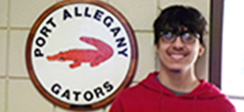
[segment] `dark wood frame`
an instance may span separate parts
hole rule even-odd
[[[136,71],[138,59],[138,51],[137,44],[134,32],[132,28],[129,23],[123,15],[113,7],[110,5],[101,1],[95,0],[64,0],[52,6],[43,13],[37,20],[32,27],[31,31],[30,31],[26,46],[26,63],[29,75],[31,79],[35,86],[42,95],[50,101],[59,106],[70,110],[82,111],[87,110],[92,110],[103,107],[107,105],[112,102],[116,95],[125,88],[129,86],[133,79],[134,75]],[[45,19],[46,17],[54,11],[66,5],[74,4],[77,3],[86,3],[96,5],[101,7],[105,9],[114,15],[121,23],[125,29],[127,33],[130,40],[131,52],[131,61],[130,68],[127,73],[127,75],[125,79],[118,89],[110,96],[104,100],[90,105],[72,105],[61,101],[53,97],[44,89],[37,78],[33,69],[33,66],[31,60],[31,50],[33,39],[37,30],[40,25]]]
[[[222,35],[223,17],[223,10],[224,0],[211,0],[211,4],[210,21],[210,43],[209,68],[209,80],[212,84],[213,83],[220,88],[221,88],[221,67],[222,43]]]

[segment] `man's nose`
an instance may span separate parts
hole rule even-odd
[[[184,44],[182,41],[180,36],[177,36],[175,42],[173,44],[174,47],[177,48],[181,48],[185,45]]]

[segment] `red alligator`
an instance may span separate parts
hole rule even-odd
[[[108,45],[100,40],[94,38],[86,37],[80,37],[80,40],[87,43],[92,45],[96,47],[97,48],[96,50],[90,49],[73,49],[66,51],[62,52],[62,51],[57,54],[56,54],[52,56],[47,56],[47,58],[49,61],[53,61],[57,60],[62,62],[65,61],[72,61],[75,63],[70,64],[70,68],[75,68],[80,66],[82,62],[83,63],[90,63],[90,66],[93,67],[97,66],[101,63],[109,59],[113,54],[113,49]]]

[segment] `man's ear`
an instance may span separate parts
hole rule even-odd
[[[204,54],[205,50],[205,46],[201,45],[199,49],[198,57],[202,56]]]

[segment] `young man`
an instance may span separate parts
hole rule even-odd
[[[156,51],[160,59],[161,68],[159,72],[150,73],[148,77],[136,86],[125,90],[120,93],[115,100],[112,105],[110,112],[235,112],[235,108],[230,102],[225,95],[221,93],[217,87],[203,80],[197,79],[195,72],[195,62],[199,56],[203,55],[205,48],[203,37],[206,30],[206,21],[199,11],[191,7],[179,6],[171,6],[161,12],[160,16],[156,20],[154,24],[155,44]]]

